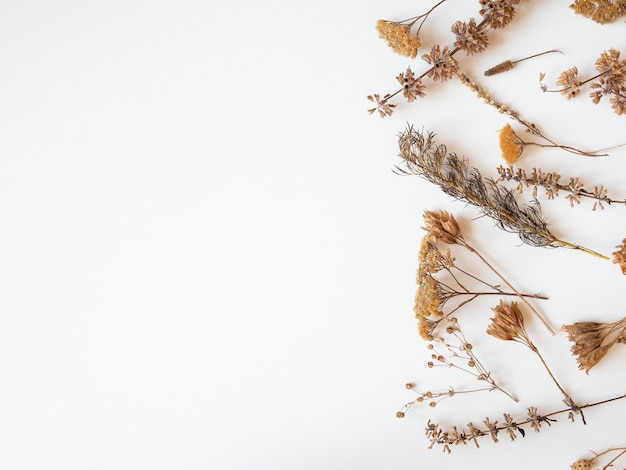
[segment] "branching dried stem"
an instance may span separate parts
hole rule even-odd
[[[561,73],[556,83],[561,88],[555,89],[548,89],[546,85],[541,83],[541,87],[544,92],[557,92],[562,94],[569,100],[579,95],[583,86],[588,83],[593,90],[589,95],[594,103],[598,104],[603,97],[609,97],[612,109],[618,115],[626,114],[626,60],[620,58],[620,52],[613,48],[603,52],[595,63],[598,74],[582,80],[578,77],[578,67],[573,67]]]
[[[515,14],[515,7],[521,0],[498,0],[492,1],[480,0],[481,8],[479,12],[482,19],[478,24],[473,17],[467,22],[457,21],[450,29],[455,35],[456,39],[452,47],[446,46],[442,48],[438,43],[434,45],[429,54],[424,54],[421,58],[431,66],[426,71],[416,77],[409,67],[407,71],[410,79],[401,75],[397,79],[404,86],[394,92],[383,95],[377,94],[368,95],[368,99],[374,103],[375,107],[368,110],[370,114],[377,112],[382,117],[391,116],[396,105],[389,101],[402,92],[409,102],[415,101],[415,94],[406,91],[417,87],[420,91],[419,96],[424,96],[422,80],[425,76],[437,81],[445,81],[451,78],[458,69],[458,61],[453,57],[460,51],[464,51],[468,56],[482,52],[488,47],[488,30],[503,28],[512,20]],[[400,50],[405,49],[410,52],[403,54],[415,57],[417,50],[413,44],[408,44],[407,47],[401,46]],[[416,37],[405,40],[419,43],[419,39]],[[404,27],[407,25],[401,25],[397,27]]]
[[[608,260],[608,257],[592,250],[558,238],[551,233],[542,215],[539,203],[535,201],[522,207],[519,206],[512,191],[490,179],[483,178],[479,171],[474,168],[470,169],[466,161],[453,153],[448,153],[445,146],[436,144],[432,133],[425,134],[409,126],[399,137],[400,155],[404,165],[395,167],[399,174],[419,176],[440,187],[443,192],[456,199],[476,206],[481,212],[494,220],[499,228],[517,234],[523,242],[531,246],[542,247],[564,247],[584,252]]]
[[[617,204],[626,205],[626,198],[622,199],[616,199],[608,196],[608,190],[602,185],[594,186],[593,190],[585,188],[583,181],[577,177],[570,177],[567,184],[560,183],[561,175],[555,172],[545,172],[539,168],[534,168],[529,172],[521,168],[516,168],[512,165],[508,165],[507,167],[499,166],[496,170],[499,176],[496,182],[507,181],[512,181],[517,183],[516,190],[521,195],[524,188],[532,187],[532,197],[536,199],[538,192],[538,188],[542,187],[548,200],[552,200],[558,196],[560,191],[568,193],[566,198],[569,202],[570,207],[580,204],[582,198],[591,199],[595,201],[591,210],[603,210],[606,205],[615,205]]]
[[[487,104],[497,109],[499,113],[504,114],[525,127],[528,133],[544,140],[548,144],[543,144],[528,142],[524,143],[527,145],[537,145],[543,147],[552,147],[561,149],[570,153],[582,156],[593,157],[607,156],[608,154],[595,151],[584,151],[571,146],[560,144],[549,138],[533,123],[525,120],[515,111],[508,106],[495,99],[479,84],[463,73],[457,73],[456,76],[460,81],[464,85],[470,89]]]
[[[425,432],[430,444],[429,448],[439,445],[443,446],[443,452],[451,453],[450,445],[466,444],[471,441],[479,448],[478,439],[485,436],[490,436],[493,442],[498,442],[498,436],[500,432],[505,432],[513,442],[520,435],[525,438],[526,431],[523,427],[528,426],[538,433],[543,424],[550,425],[557,421],[551,417],[568,412],[568,418],[573,421],[574,416],[570,407],[540,415],[535,407],[528,407],[527,416],[515,421],[510,414],[504,412],[502,424],[496,420],[492,422],[487,417],[483,422],[484,426],[468,423],[466,428],[454,426],[448,430],[443,429],[439,424],[428,421]],[[626,398],[626,394],[605,400],[578,406],[579,410],[586,409]]]

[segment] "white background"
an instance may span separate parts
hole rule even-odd
[[[420,58],[435,43],[452,44],[451,23],[477,16],[479,3],[450,0],[433,13],[422,29],[423,46],[415,62],[392,54],[373,29],[378,18],[400,20],[426,11],[433,3],[396,1],[215,2],[195,1],[26,1],[0,3],[0,468],[7,470],[284,469],[491,468],[565,468],[576,459],[625,442],[622,431],[626,401],[587,410],[587,426],[564,419],[513,443],[503,434],[500,442],[454,448],[451,455],[428,449],[423,430],[428,418],[450,425],[523,415],[529,405],[548,411],[562,407],[561,397],[530,351],[483,335],[493,303],[477,303],[464,314],[476,331],[472,343],[494,374],[521,399],[517,404],[496,393],[454,397],[435,408],[415,408],[401,421],[394,413],[415,396],[403,386],[413,380],[421,389],[472,386],[465,377],[428,369],[426,344],[418,337],[412,306],[423,210],[453,211],[468,238],[522,289],[551,297],[539,307],[554,326],[585,320],[612,321],[624,317],[624,278],[615,264],[568,250],[531,248],[417,177],[396,176],[397,135],[408,123],[437,134],[437,139],[491,177],[500,163],[497,132],[508,121],[455,81],[427,85],[427,97],[413,104],[400,103],[392,119],[367,115],[367,94],[396,91],[395,77],[410,64],[417,73],[426,69]],[[595,58],[611,46],[626,54],[624,21],[602,27],[571,12],[566,1],[522,1],[513,24],[492,33],[488,51],[473,58],[458,54],[462,69],[556,140],[591,150],[626,143],[626,117],[613,114],[607,101],[594,106],[585,94],[573,101],[539,90],[539,71],[552,86],[560,72],[576,64],[584,77],[593,74]],[[564,334],[552,337],[529,317],[529,330],[565,388],[581,404],[625,393],[622,344],[587,375],[577,369]],[[593,213],[589,202],[571,210],[563,196],[542,205],[554,234],[609,255],[626,235],[625,209],[618,205]],[[519,164],[579,177],[589,186],[604,184],[615,198],[625,198],[626,147],[600,160],[529,148]],[[524,62],[504,76],[481,77],[486,67],[553,48],[563,51]]]

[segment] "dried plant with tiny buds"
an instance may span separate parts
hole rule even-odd
[[[626,60],[620,58],[620,51],[612,48],[607,51],[605,49],[595,63],[597,74],[589,78],[579,79],[577,67],[572,67],[559,75],[556,84],[559,89],[549,89],[545,84],[540,83],[543,92],[559,92],[569,100],[579,95],[583,85],[590,83],[590,87],[593,91],[589,95],[594,104],[598,104],[604,96],[609,98],[611,107],[616,114],[621,115],[626,114]]]
[[[577,322],[570,325],[564,325],[561,330],[568,333],[568,340],[574,343],[571,349],[572,354],[576,356],[579,365],[579,369],[584,369],[588,375],[590,369],[596,365],[607,353],[611,347],[617,343],[626,343],[626,317],[618,321],[610,323],[588,322]]]
[[[479,359],[476,354],[473,346],[467,339],[463,332],[457,319],[453,317],[446,320],[447,326],[444,333],[432,339],[427,346],[430,353],[430,359],[427,364],[429,368],[445,367],[453,369],[469,375],[480,382],[484,383],[485,387],[457,389],[450,386],[446,391],[419,391],[416,385],[412,383],[406,384],[406,388],[416,393],[417,397],[402,407],[395,415],[400,418],[405,417],[407,411],[417,404],[427,403],[431,407],[435,407],[443,400],[458,395],[486,391],[500,391],[516,402],[517,398],[497,384],[491,373]]]
[[[540,205],[536,201],[524,206],[518,204],[512,191],[490,179],[483,178],[480,172],[474,168],[470,169],[466,160],[459,158],[455,153],[449,153],[444,145],[436,144],[432,133],[425,134],[410,126],[398,136],[400,156],[403,160],[402,166],[396,166],[397,173],[405,175],[416,175],[438,186],[446,194],[458,200],[476,206],[481,212],[494,220],[499,228],[517,234],[523,242],[531,246],[542,247],[564,247],[584,252],[608,260],[609,257],[579,245],[557,238],[549,229],[542,215]]]
[[[525,346],[529,349],[537,356],[550,377],[564,397],[564,401],[571,409],[573,413],[580,413],[584,423],[585,419],[578,406],[560,384],[550,369],[542,355],[533,343],[530,338],[525,327],[523,314],[515,302],[508,303],[501,300],[498,306],[492,309],[495,315],[491,320],[491,324],[487,328],[487,334],[504,341],[511,341],[516,342]]]
[[[626,198],[622,199],[616,199],[608,196],[608,190],[602,185],[597,185],[590,189],[585,188],[583,181],[577,177],[570,177],[566,184],[560,182],[562,176],[555,172],[545,172],[539,168],[533,168],[530,172],[520,168],[516,168],[512,165],[505,166],[498,166],[496,170],[499,176],[496,182],[507,181],[517,182],[516,191],[521,195],[525,188],[532,187],[532,197],[537,199],[538,193],[538,188],[541,187],[545,190],[545,195],[548,200],[552,200],[559,196],[560,192],[568,194],[565,197],[569,204],[572,208],[580,204],[583,198],[594,200],[592,211],[600,210],[604,210],[605,206],[616,205],[626,205]]]
[[[507,434],[512,442],[519,436],[525,437],[526,433],[525,427],[529,427],[536,432],[540,432],[543,424],[551,425],[557,421],[553,417],[567,412],[571,422],[575,419],[570,407],[547,413],[539,413],[537,407],[527,407],[527,416],[514,420],[510,413],[503,413],[503,421],[484,419],[481,425],[470,422],[465,427],[459,426],[453,426],[447,430],[438,424],[428,420],[425,430],[426,436],[430,443],[429,448],[433,448],[437,445],[442,446],[442,452],[451,453],[451,446],[465,444],[472,442],[479,448],[478,439],[489,435],[494,443],[500,442],[498,437],[501,432]],[[605,404],[625,398],[626,394],[604,400],[579,406],[577,409],[581,410]]]

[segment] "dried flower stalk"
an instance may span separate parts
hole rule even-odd
[[[579,365],[579,369],[584,369],[586,373],[602,359],[613,345],[617,343],[626,343],[626,317],[618,321],[610,323],[586,322],[579,322],[569,325],[564,325],[561,329],[568,334],[568,340],[574,343],[571,349],[572,354],[577,356],[577,361]]]
[[[508,106],[495,99],[479,84],[463,73],[457,73],[456,77],[460,80],[462,84],[469,88],[480,98],[487,104],[497,109],[499,113],[504,114],[526,127],[527,132],[540,138],[547,142],[547,144],[543,144],[528,142],[524,144],[529,145],[536,145],[542,147],[552,147],[561,149],[570,153],[582,156],[593,157],[607,156],[608,154],[595,151],[584,151],[571,146],[560,144],[547,137],[535,124],[525,120],[515,111]],[[520,152],[524,149],[522,145]]]
[[[491,373],[478,358],[472,345],[464,335],[456,318],[449,318],[445,334],[433,339],[428,345],[431,356],[427,364],[429,368],[444,367],[451,368],[470,375],[475,379],[486,384],[486,387],[458,390],[450,386],[446,391],[432,391],[420,392],[414,383],[406,383],[406,388],[418,394],[416,399],[404,405],[395,415],[402,419],[408,410],[417,404],[426,403],[431,407],[435,407],[443,400],[457,395],[485,391],[500,391],[516,402],[517,398],[497,384]],[[443,351],[439,350],[433,342],[442,347]]]
[[[509,413],[503,413],[503,422],[491,421],[487,417],[483,422],[483,426],[469,422],[466,428],[454,426],[447,430],[438,424],[429,420],[425,429],[426,436],[430,443],[429,448],[439,445],[443,446],[443,452],[451,453],[451,446],[473,442],[479,448],[478,439],[489,435],[494,443],[498,443],[498,436],[500,432],[506,433],[513,442],[520,435],[524,438],[526,433],[525,426],[532,428],[536,432],[540,432],[542,425],[557,422],[551,417],[566,413],[573,422],[573,415],[570,407],[544,414],[539,414],[536,407],[528,407],[527,416],[515,421]],[[626,394],[604,400],[579,406],[580,410],[608,403],[625,398]]]
[[[490,68],[484,72],[484,76],[490,76],[506,72],[512,70],[517,63],[533,58],[546,54],[553,53],[557,52],[563,54],[558,50],[555,49],[543,52],[529,56],[516,60],[506,60]]]
[[[565,403],[570,406],[572,412],[580,412],[579,408],[568,393],[562,387],[552,372],[538,349],[531,340],[525,328],[523,315],[515,302],[507,303],[501,300],[499,305],[492,309],[495,315],[487,329],[486,333],[501,340],[516,342],[525,346],[533,352],[540,360],[552,380],[564,397]],[[581,412],[583,423],[585,420]]]
[[[410,126],[399,135],[400,156],[404,161],[402,166],[395,167],[400,174],[419,176],[440,187],[443,192],[456,199],[478,207],[481,212],[494,220],[499,228],[517,234],[524,243],[538,247],[563,247],[581,251],[608,260],[608,257],[582,246],[559,239],[551,233],[542,215],[540,206],[537,201],[520,208],[512,191],[490,179],[483,178],[477,169],[468,167],[467,162],[453,153],[448,153],[445,146],[435,144],[433,133],[424,134]]]
[[[434,240],[453,245],[457,245],[466,249],[475,255],[511,289],[513,294],[528,306],[550,332],[555,335],[554,331],[543,317],[526,299],[527,295],[522,294],[471,245],[466,241],[456,220],[453,215],[445,211],[437,213],[430,211],[425,211],[424,215],[425,227],[423,227]],[[419,275],[426,270],[419,269],[418,274],[419,287],[416,296],[416,305],[415,309],[416,315],[420,321],[420,334],[424,337],[430,339],[438,321],[432,317],[443,316],[442,306],[449,299],[444,296],[445,292],[440,282],[435,279],[430,271],[426,277]],[[480,293],[472,293],[465,289],[463,289],[474,296],[460,306],[474,299]],[[502,295],[503,291],[490,286],[497,294]],[[450,261],[439,263],[442,267],[451,265]],[[450,260],[451,256],[447,255],[446,259]],[[426,263],[420,263],[421,267]],[[454,275],[451,270],[449,272]]]
[[[541,83],[541,87],[544,92],[557,92],[562,94],[569,100],[579,95],[582,86],[588,83],[593,90],[589,95],[594,104],[598,104],[603,97],[609,97],[612,109],[618,115],[626,114],[626,60],[620,58],[620,52],[612,48],[607,51],[603,51],[595,63],[598,74],[586,79],[579,79],[578,74],[578,67],[573,67],[561,73],[556,83],[559,88],[549,90],[545,84]]]
[[[515,7],[521,0],[480,0],[480,8],[479,13],[482,19],[478,24],[473,17],[467,22],[456,21],[450,29],[455,36],[455,41],[452,47],[446,46],[442,47],[438,44],[433,45],[429,54],[424,54],[421,58],[431,66],[420,75],[416,77],[411,70],[407,69],[422,91],[418,96],[425,96],[421,82],[423,78],[428,77],[436,81],[447,81],[458,71],[458,61],[453,57],[460,51],[464,51],[468,55],[473,55],[484,51],[488,46],[488,30],[503,28],[512,20],[515,14]],[[388,102],[402,92],[409,102],[415,100],[405,93],[405,84],[401,81],[403,87],[392,93],[368,95],[368,99],[374,103],[375,107],[367,110],[371,114],[377,112],[383,118],[392,115],[396,105]],[[406,25],[423,17],[422,25],[426,18],[422,15],[396,24],[395,29],[404,29],[396,32],[403,38],[398,41],[398,49],[411,57],[416,57],[417,50],[412,43],[413,39],[407,39]],[[388,28],[394,28],[391,23],[384,20],[379,20],[378,25]],[[419,43],[419,29],[417,39]],[[433,9],[437,7],[441,2],[439,2]]]
[[[539,168],[534,168],[529,172],[521,168],[515,168],[512,164],[506,167],[500,166],[496,168],[499,176],[496,182],[507,181],[517,182],[516,192],[522,194],[524,188],[532,187],[532,197],[536,198],[538,194],[538,188],[542,187],[548,200],[554,199],[562,192],[568,193],[566,198],[569,202],[570,207],[580,204],[582,198],[586,198],[594,200],[592,210],[603,210],[605,205],[610,205],[619,204],[626,205],[626,198],[622,199],[616,199],[608,196],[608,190],[602,185],[594,186],[593,190],[585,188],[583,181],[577,177],[570,177],[567,184],[560,183],[561,175],[555,172],[545,172]]]

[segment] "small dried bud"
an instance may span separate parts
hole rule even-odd
[[[396,413],[396,417],[399,418],[403,418],[405,417],[405,413],[401,411],[399,411]]]
[[[432,401],[429,403],[429,406],[434,408],[435,406],[436,408],[436,402]]]
[[[459,239],[463,238],[460,228],[453,215],[445,211],[440,211],[439,214],[431,211],[425,211],[423,216],[425,224],[424,230],[435,237],[436,239],[449,244],[457,244]]]
[[[594,463],[595,463],[595,459],[581,459],[576,461],[570,465],[570,470],[591,470]]]
[[[410,389],[409,390],[414,388],[414,384],[412,383],[406,383],[405,385],[406,389]]]

